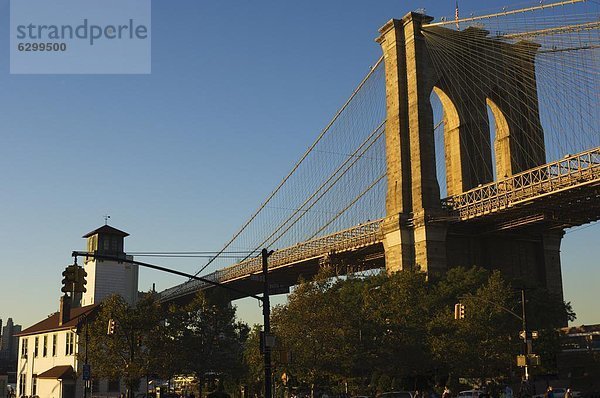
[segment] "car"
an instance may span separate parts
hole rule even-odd
[[[554,398],[564,398],[564,397],[566,390],[565,388],[553,388],[554,396]]]
[[[566,390],[565,388],[553,388],[553,392],[554,398],[564,398],[564,397]],[[543,398],[547,395],[544,393],[540,393],[542,394],[537,394],[532,397],[533,398]],[[573,395],[573,398],[575,398],[575,395]]]
[[[413,396],[411,392],[407,391],[393,391],[391,392],[385,392],[378,395],[377,394],[377,398],[413,398]]]
[[[467,390],[459,392],[459,393],[457,398],[477,398],[484,393],[482,390]]]

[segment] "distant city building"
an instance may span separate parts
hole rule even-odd
[[[584,325],[576,327],[569,327],[560,329],[561,343],[561,350],[558,355],[557,360],[560,379],[567,380],[572,389],[583,391],[600,391],[600,324],[595,325]]]
[[[14,325],[12,318],[8,318],[6,325],[2,329],[2,336],[0,346],[0,359],[11,361],[16,361],[17,357],[18,343],[18,338],[16,335],[21,331],[22,327],[21,325]]]
[[[81,305],[86,306],[98,303],[105,298],[115,293],[120,295],[131,305],[136,303],[138,295],[138,266],[117,261],[96,259],[92,257],[86,257],[84,267],[87,273],[87,292],[82,295]],[[133,256],[127,256],[124,250],[124,238],[130,234],[107,225],[105,225],[84,235],[87,240],[87,251],[97,254],[132,260]]]

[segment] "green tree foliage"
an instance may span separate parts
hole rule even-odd
[[[395,380],[394,387],[406,389],[423,388],[438,375],[438,382],[446,382],[441,376],[450,374],[479,380],[509,374],[523,345],[517,334],[522,327],[519,318],[521,312],[520,295],[500,273],[474,267],[469,269],[451,268],[444,277],[434,282],[427,282],[424,273],[416,271],[406,271],[363,278],[351,277],[333,279],[324,274],[311,282],[303,282],[289,295],[287,305],[274,308],[272,319],[273,329],[280,342],[292,352],[293,361],[287,368],[299,380],[312,384],[346,382],[354,388],[353,393],[375,392],[384,388],[380,380]],[[542,291],[532,291],[527,305],[529,313],[542,315],[531,315],[531,324],[545,331],[551,330],[566,319],[574,316],[570,306]],[[460,301],[466,308],[466,319],[454,320],[454,305]],[[548,352],[556,352],[556,341],[549,338]]]
[[[244,350],[243,354],[246,367],[245,381],[251,395],[256,394],[259,396],[262,394],[264,382],[264,358],[260,351],[260,333],[262,329],[261,325],[256,324],[252,328],[246,341],[244,346]]]
[[[178,373],[195,373],[201,381],[207,373],[226,375],[237,380],[244,371],[242,357],[243,346],[250,329],[244,324],[236,321],[235,309],[225,297],[214,294],[209,297],[203,293],[199,293],[191,303],[185,306],[173,305],[167,308],[161,306],[155,294],[147,294],[134,306],[129,306],[120,296],[115,295],[103,300],[100,309],[89,326],[88,358],[95,378],[123,379],[130,393],[143,377],[154,375],[167,379]],[[116,322],[115,334],[107,334],[109,318]]]
[[[243,365],[243,349],[250,330],[247,325],[236,320],[236,309],[231,304],[226,296],[213,293],[209,296],[200,291],[191,303],[183,307],[174,307],[169,308],[168,323],[176,331],[172,339],[182,353],[183,357],[179,371],[186,373],[194,373],[202,383],[206,374],[213,374],[226,375],[236,380],[242,376],[244,370]]]
[[[147,293],[133,308],[117,295],[110,296],[103,301],[96,317],[88,322],[88,361],[92,366],[94,378],[123,379],[128,390],[129,397],[138,385],[141,378],[157,372],[162,354],[162,344],[166,335],[161,308],[155,296]],[[107,335],[109,319],[114,320],[116,326],[114,334]],[[79,353],[83,360],[84,353]]]
[[[439,308],[429,325],[429,345],[436,362],[444,365],[446,370],[450,370],[464,377],[484,379],[490,377],[508,373],[520,346],[516,338],[519,327],[518,319],[506,311],[514,311],[511,307],[515,294],[497,271],[484,278],[485,272],[480,270],[454,269],[449,281],[440,282],[435,291],[453,291],[447,287],[462,274],[466,274],[471,283],[483,282],[479,287],[472,286],[467,292],[459,295],[460,301],[465,307],[465,318],[458,321],[454,319],[454,307],[451,301],[458,302],[448,297],[447,305]]]

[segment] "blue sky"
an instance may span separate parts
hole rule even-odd
[[[154,1],[152,7],[152,73],[148,75],[9,75],[9,0],[0,0],[0,55],[0,111],[0,316],[5,321],[9,316],[26,327],[58,309],[61,273],[70,260],[71,251],[85,249],[81,236],[103,224],[105,214],[111,215],[111,224],[132,234],[126,240],[126,251],[215,251],[222,246],[289,170],[381,54],[375,39],[378,28],[391,18],[423,6],[431,16],[453,16],[455,1],[371,1],[343,0],[290,2],[274,1]],[[576,324],[600,323],[596,291],[600,275],[597,246],[599,229],[597,225],[567,234],[562,246],[565,299],[572,302],[579,317]],[[142,269],[139,289],[147,290],[155,283],[159,291],[182,281],[178,278]],[[201,259],[165,259],[159,263],[193,273],[204,263]],[[239,302],[240,317],[250,322],[259,322],[261,312],[255,302]],[[462,15],[481,9],[479,1],[460,1]],[[512,3],[489,1],[486,9]]]

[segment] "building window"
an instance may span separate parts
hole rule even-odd
[[[22,374],[20,375],[19,384],[19,392],[20,396],[23,396],[27,394],[25,394],[26,382],[26,374]]]
[[[43,336],[43,341],[42,356],[45,357],[47,356],[48,352],[47,348],[48,342],[48,336],[46,335]]]
[[[32,396],[38,395],[37,394],[37,374],[33,374],[32,379]]]
[[[36,336],[34,340],[34,357],[38,358],[39,346],[39,336]]]
[[[58,336],[57,334],[53,334],[52,339],[52,356],[56,356],[57,354],[57,342]]]
[[[21,351],[21,357],[25,358],[27,357],[28,349],[28,340],[27,338],[23,338],[22,340]]]
[[[74,333],[72,332],[67,332],[66,337],[65,355],[73,355],[74,353]]]

